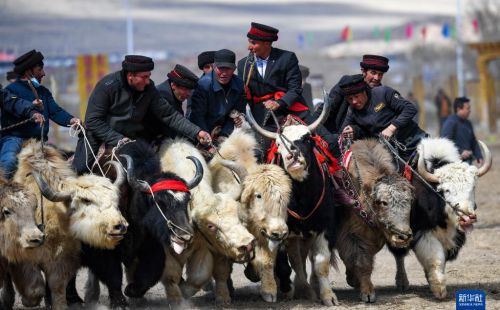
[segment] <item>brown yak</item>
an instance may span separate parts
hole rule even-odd
[[[374,302],[376,298],[371,278],[375,256],[387,242],[393,246],[399,248],[409,246],[412,236],[410,225],[410,213],[412,204],[414,200],[414,189],[408,181],[398,174],[391,155],[386,148],[374,139],[357,141],[351,146],[352,158],[348,168],[349,175],[355,189],[359,195],[359,200],[368,211],[373,210],[373,227],[369,226],[352,206],[342,206],[338,219],[336,248],[346,267],[346,276],[348,284],[360,289],[360,298],[366,302]]]

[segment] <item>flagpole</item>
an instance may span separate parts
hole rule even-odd
[[[461,36],[461,29],[462,15],[461,0],[456,0],[456,4],[457,10],[455,24],[457,45],[456,46],[456,62],[457,72],[458,94],[460,96],[466,96],[463,62],[463,44]]]

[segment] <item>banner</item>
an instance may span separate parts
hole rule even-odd
[[[87,100],[98,81],[104,77],[105,75],[109,73],[109,63],[107,54],[97,54],[93,55],[81,55],[77,56],[77,67],[78,83],[80,98],[80,118],[84,120],[87,104]]]

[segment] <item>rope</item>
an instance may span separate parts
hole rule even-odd
[[[458,203],[454,205],[453,205],[444,198],[439,192],[435,190],[433,186],[429,183],[410,165],[408,165],[409,168],[412,172],[415,175],[431,190],[443,201],[452,208],[453,211],[459,216],[466,214],[461,210],[458,207]],[[390,142],[381,135],[379,135],[379,141],[381,141],[390,151],[390,152],[394,154],[395,158],[406,166],[408,164],[404,159],[400,157],[397,151],[390,143]],[[420,155],[419,153],[419,156],[423,156],[423,148],[422,150],[422,154]]]
[[[85,147],[85,161],[87,169],[92,173],[93,173],[93,167],[96,166],[98,167],[103,177],[105,174],[103,170],[98,161],[97,157],[93,151],[89,141],[87,137],[85,128],[83,126],[80,122],[81,121],[77,121],[76,123],[71,126],[70,125],[69,135],[76,138],[79,135],[80,131],[83,135],[85,143],[84,145]],[[92,164],[92,168],[88,166],[88,160],[87,162],[88,154],[88,149],[90,149],[90,151],[94,159],[95,160],[93,166]]]
[[[181,240],[187,241],[176,233],[173,229],[173,228],[177,228],[178,229],[184,233],[190,236],[192,236],[192,234],[181,227],[177,225],[172,221],[166,217],[166,216],[161,209],[155,198],[154,192],[153,191],[149,183],[143,180],[137,180],[138,182],[143,184],[147,186],[149,190],[153,200],[158,210],[166,222],[169,229],[174,235],[176,237]]]
[[[21,126],[29,122],[34,120],[34,118],[33,116],[29,118],[14,124],[6,127],[1,128],[0,131],[1,132],[9,130],[16,127]],[[42,126],[43,128],[43,124],[42,122]],[[43,130],[42,131],[43,133]]]

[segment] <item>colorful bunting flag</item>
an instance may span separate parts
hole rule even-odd
[[[391,40],[392,32],[390,28],[388,26],[386,29],[385,27],[384,34],[384,39],[387,43],[388,42]]]
[[[300,49],[304,48],[304,35],[301,33],[299,33],[297,37],[297,44]]]
[[[405,30],[405,35],[407,39],[411,39],[413,35],[413,23],[408,23]]]
[[[378,26],[375,26],[373,32],[373,37],[376,39],[380,38],[381,34],[380,29]]]
[[[451,25],[450,26],[450,34],[451,38],[456,39],[456,28],[454,24],[453,24]]]
[[[475,19],[472,21],[472,25],[474,29],[475,34],[476,33],[479,33],[479,23],[477,19]]]
[[[423,40],[426,40],[427,32],[427,28],[428,27],[424,26],[421,28],[421,32],[420,30]]]
[[[448,38],[450,37],[450,32],[449,25],[448,23],[444,23],[442,29],[442,33],[443,37]]]
[[[344,41],[351,41],[352,39],[352,34],[351,30],[349,26],[345,26],[342,31],[341,34],[341,39]]]

